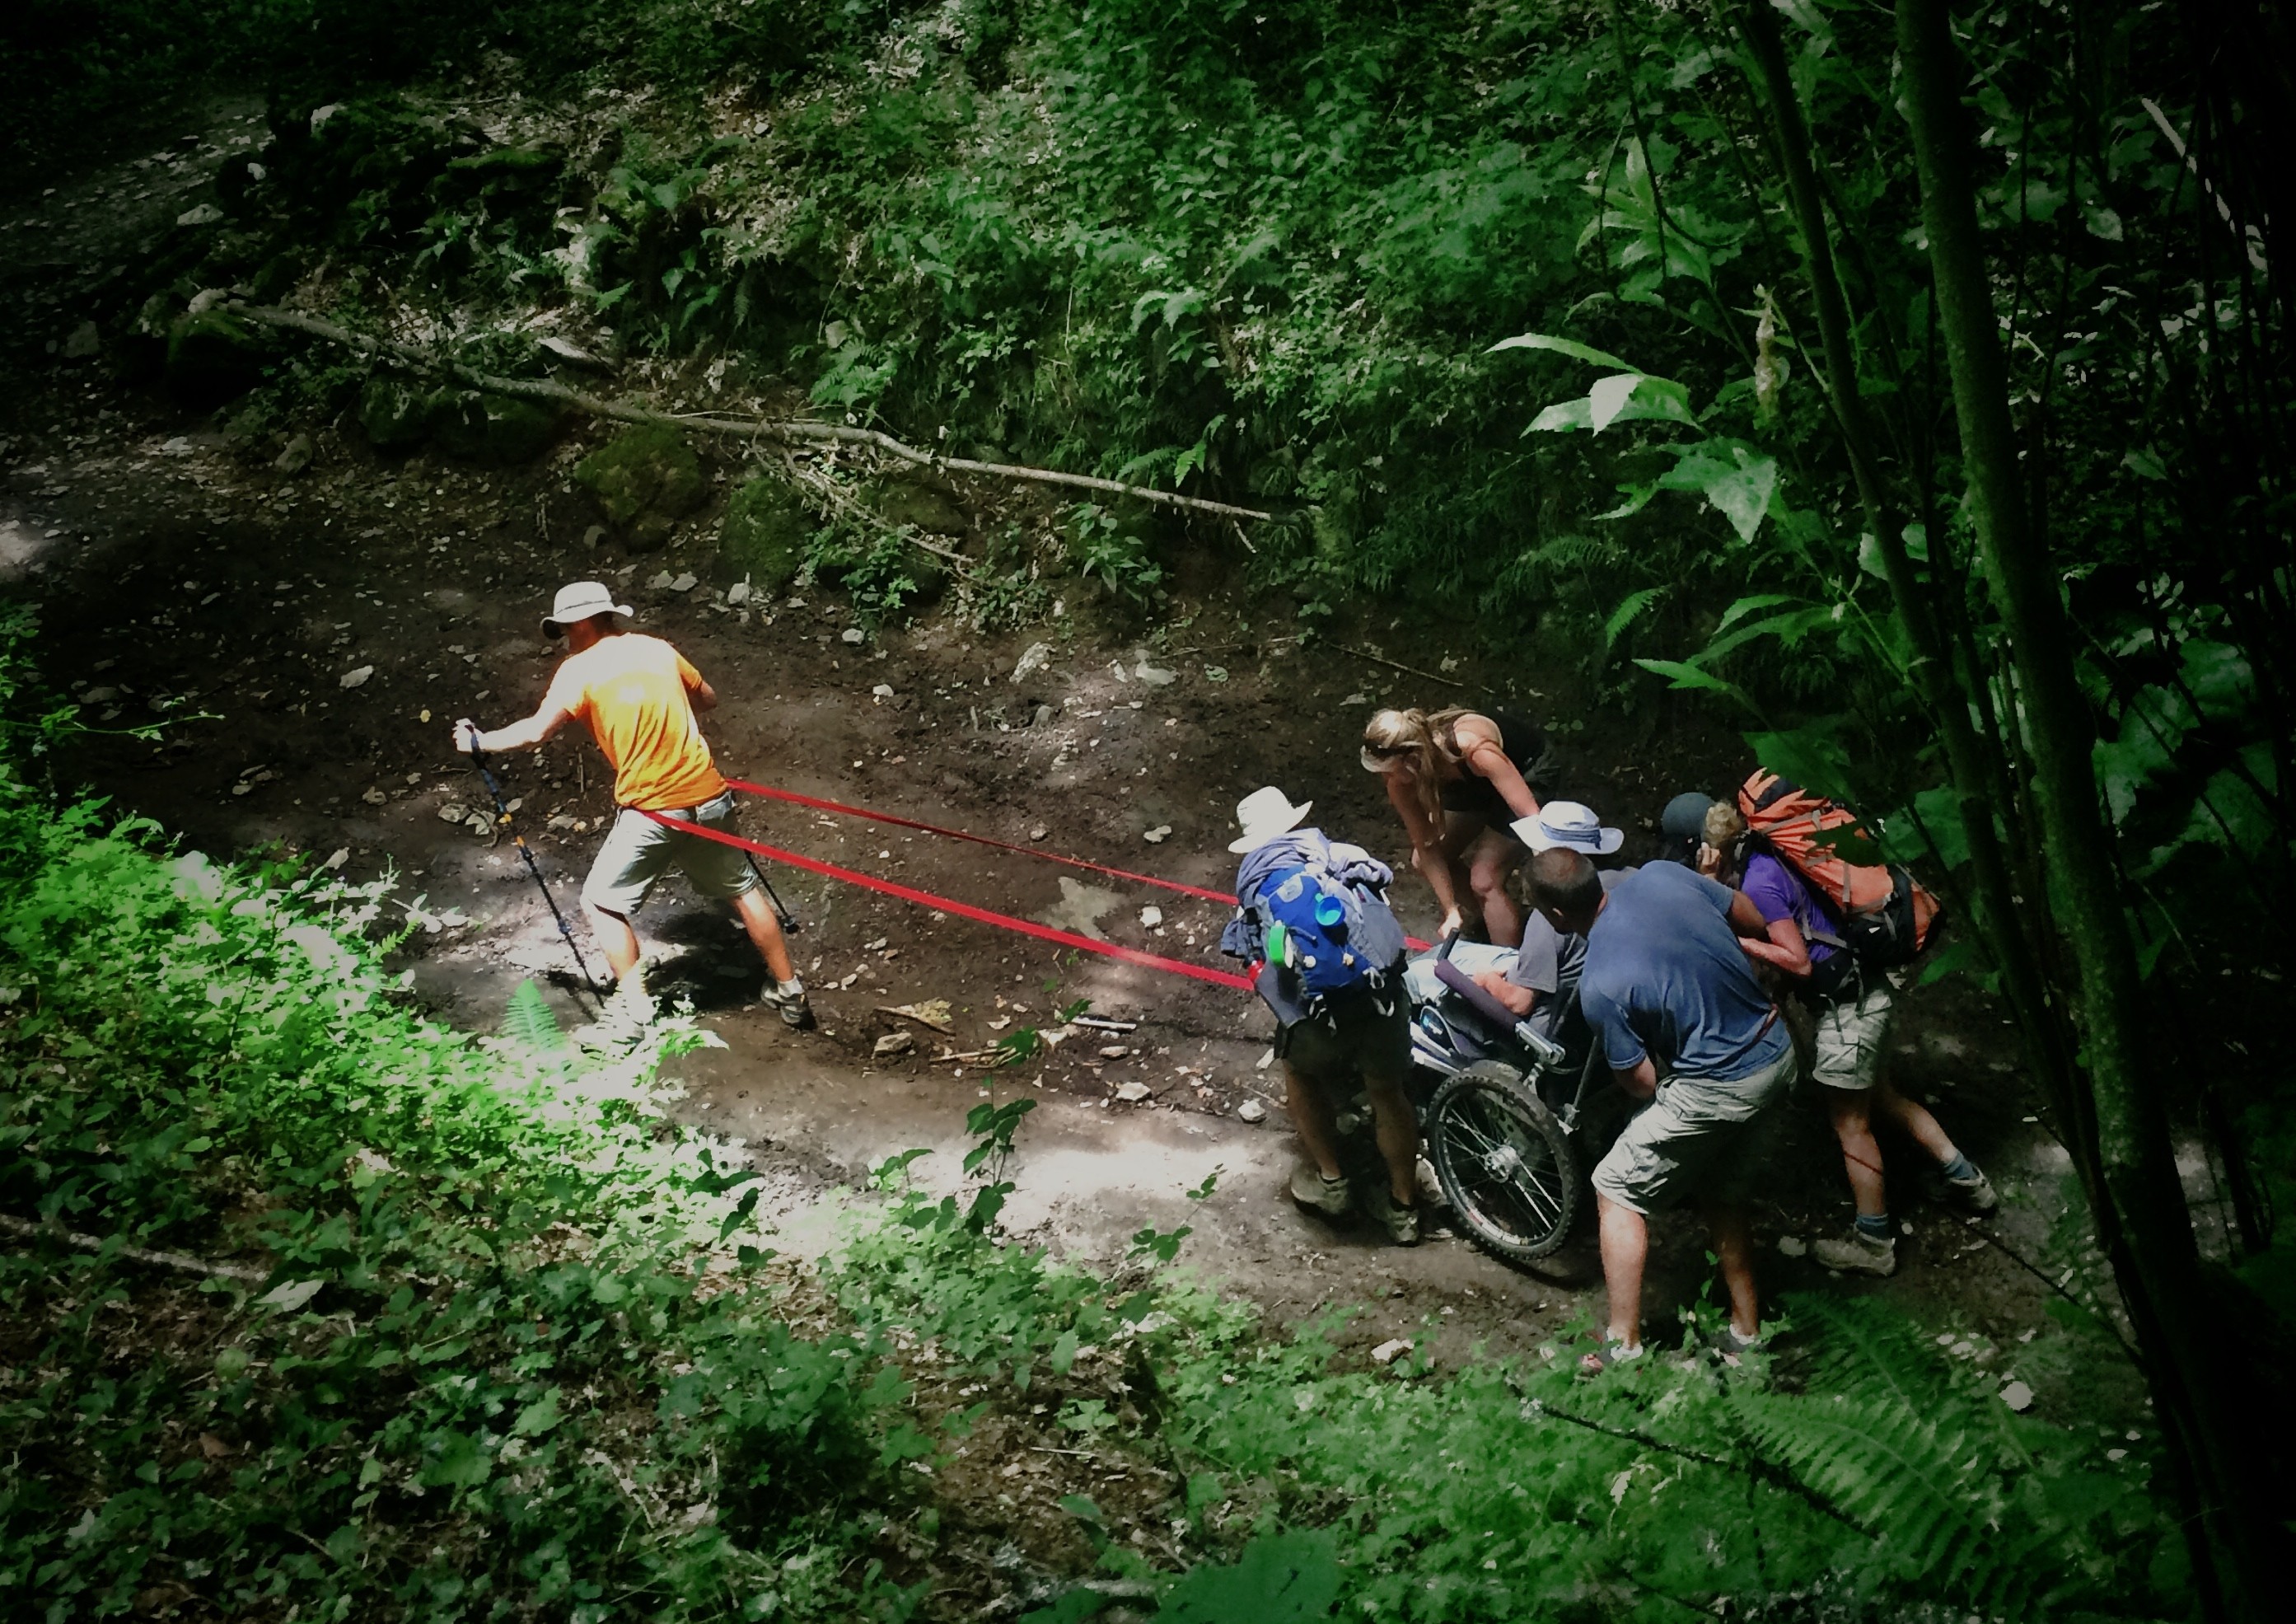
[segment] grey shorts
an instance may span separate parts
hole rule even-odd
[[[1729,1082],[1673,1077],[1661,1082],[1654,1098],[1635,1114],[1594,1172],[1592,1183],[1600,1194],[1644,1216],[1699,1193],[1735,1201],[1749,1193],[1766,1169],[1767,1145],[1764,1125],[1776,1114],[1770,1108],[1789,1091],[1798,1065],[1790,1044],[1783,1058],[1767,1069]]]
[[[758,882],[743,850],[668,828],[643,812],[625,808],[618,816],[582,889],[582,900],[589,906],[627,919],[639,911],[655,882],[674,865],[682,870],[700,894],[729,901],[756,888]],[[731,833],[734,824],[734,796],[731,791],[691,811],[665,813]]]
[[[1305,1078],[1326,1087],[1341,1087],[1365,1078],[1399,1081],[1409,1072],[1411,1050],[1408,998],[1399,974],[1378,993],[1358,986],[1328,997],[1322,1014],[1293,1023],[1282,1030],[1277,1047],[1285,1063]]]
[[[1894,1004],[1887,980],[1874,975],[1857,999],[1821,1003],[1815,1009],[1813,1079],[1823,1087],[1850,1091],[1866,1090],[1874,1086]]]

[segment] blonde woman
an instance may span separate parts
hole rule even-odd
[[[1883,972],[1862,970],[1840,937],[1828,903],[1781,858],[1764,849],[1747,850],[1748,824],[1738,808],[1726,800],[1708,806],[1694,865],[1700,872],[1743,891],[1766,923],[1767,939],[1741,939],[1741,950],[1783,972],[1811,1006],[1816,1021],[1814,1078],[1820,1085],[1843,1156],[1857,1215],[1846,1238],[1818,1240],[1812,1254],[1828,1268],[1886,1275],[1895,1271],[1898,1233],[1888,1206],[1882,1152],[1873,1128],[1877,1121],[1901,1130],[1937,1163],[1948,1198],[1973,1213],[1991,1210],[1998,1200],[1986,1176],[1971,1162],[1925,1107],[1898,1093],[1882,1073],[1882,1051],[1892,1013],[1891,985]]]
[[[1506,879],[1528,850],[1508,828],[1517,819],[1537,817],[1542,808],[1529,781],[1543,771],[1546,742],[1539,729],[1518,716],[1451,709],[1428,713],[1414,708],[1377,711],[1366,727],[1361,758],[1364,767],[1381,775],[1413,846],[1413,865],[1429,884],[1444,913],[1439,937],[1456,932],[1464,924],[1466,898],[1473,898],[1491,942],[1510,945],[1521,940],[1525,924],[1520,906],[1509,893]]]

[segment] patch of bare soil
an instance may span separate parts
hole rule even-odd
[[[455,717],[498,725],[532,709],[554,667],[537,620],[562,581],[601,576],[636,604],[638,625],[678,644],[726,698],[707,728],[729,774],[1218,889],[1229,882],[1233,804],[1267,782],[1315,802],[1315,821],[1403,865],[1403,838],[1355,742],[1374,706],[1501,696],[1556,725],[1565,789],[1649,842],[1664,799],[1688,784],[1720,789],[1743,770],[1735,740],[1664,702],[1630,718],[1575,712],[1577,683],[1457,611],[1370,611],[1333,636],[1304,640],[1290,598],[1250,587],[1224,535],[1194,537],[1152,623],[1125,624],[1075,582],[1046,623],[992,636],[945,613],[877,627],[821,589],[736,603],[715,548],[716,515],[738,465],[713,463],[718,498],[643,556],[589,543],[567,472],[600,431],[578,424],[539,461],[504,471],[373,453],[347,420],[310,425],[309,465],[289,473],[152,390],[127,387],[72,336],[107,298],[108,246],[149,228],[137,206],[196,199],[199,165],[128,160],[10,209],[14,308],[0,431],[0,562],[43,607],[45,668],[94,730],[57,769],[208,850],[301,852],[358,878],[390,874],[433,927],[408,949],[421,992],[466,1025],[491,1026],[520,980],[544,980],[572,1024],[567,954],[514,851],[478,819],[486,791],[447,743]],[[755,1004],[759,967],[729,919],[668,884],[639,921],[664,973],[726,1043],[687,1069],[689,1117],[744,1137],[782,1173],[787,1209],[910,1144],[956,1149],[966,1108],[1022,1087],[1046,1101],[1023,1133],[1017,1220],[1076,1255],[1107,1259],[1143,1224],[1195,1226],[1187,1257],[1286,1319],[1335,1301],[1371,1302],[1349,1335],[1365,1347],[1431,1319],[1447,1351],[1537,1349],[1588,1310],[1600,1273],[1583,1234],[1535,1275],[1508,1271],[1447,1237],[1406,1253],[1298,1214],[1279,1193],[1292,1153],[1265,1012],[1249,996],[1070,951],[804,874],[772,876],[803,925],[793,940],[823,1029],[792,1036]],[[2056,1212],[2062,1155],[2037,1126],[2005,1025],[1976,993],[1948,984],[1906,999],[1892,1064],[2005,1189],[2008,1209],[1983,1233],[1906,1195],[1902,1272],[1884,1288],[2012,1341],[2036,1324],[2043,1286],[1985,1233],[2032,1257]],[[753,801],[743,824],[756,837],[926,890],[1210,964],[1225,907],[880,824]],[[612,806],[588,741],[569,736],[504,767],[521,826],[567,910]],[[1849,1214],[1839,1158],[1816,1100],[1802,1099],[1758,1222],[1767,1289],[1852,1290],[1777,1244],[1835,1229]],[[996,1075],[932,1054],[978,1052],[1079,997],[1132,1031],[1076,1031],[1038,1059]],[[1661,1312],[1706,1280],[1702,1234],[1687,1217],[1659,1226],[1652,1289]],[[246,115],[231,108],[178,151],[220,162]],[[962,500],[977,526],[1037,496],[967,488]],[[1406,923],[1423,932],[1435,917],[1425,887],[1406,874],[1396,890]],[[952,1006],[945,1035],[886,1011],[934,998]],[[1224,1169],[1213,1200],[1190,1204],[1181,1193]],[[877,1039],[906,1029],[915,1049],[881,1059]],[[166,721],[157,744],[120,730]],[[1340,644],[1431,674],[1409,676]]]

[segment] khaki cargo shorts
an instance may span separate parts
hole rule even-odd
[[[1655,1096],[1630,1120],[1593,1174],[1594,1188],[1622,1207],[1646,1216],[1694,1194],[1712,1194],[1726,1200],[1742,1200],[1760,1178],[1769,1160],[1767,1125],[1777,1114],[1770,1108],[1788,1092],[1796,1073],[1797,1062],[1791,1044],[1776,1063],[1745,1078],[1722,1082],[1690,1078],[1669,1078],[1661,1082]]]
[[[1866,1090],[1874,1085],[1894,1005],[1888,983],[1876,976],[1857,998],[1819,1004],[1815,1010],[1813,1079],[1823,1087],[1849,1091]]]
[[[743,850],[663,826],[644,812],[626,808],[619,812],[581,890],[585,905],[627,920],[642,907],[655,882],[674,865],[683,871],[698,893],[708,898],[730,901],[758,887],[758,882]],[[668,811],[665,815],[731,833],[734,824],[734,798],[730,790],[716,799],[687,812]]]

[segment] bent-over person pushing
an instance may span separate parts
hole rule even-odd
[[[812,1017],[782,931],[758,877],[741,849],[666,826],[649,813],[713,829],[732,829],[734,795],[717,768],[694,713],[715,708],[718,696],[695,668],[666,640],[627,630],[619,622],[633,614],[599,582],[578,582],[562,588],[541,627],[546,639],[565,638],[569,651],[533,716],[488,733],[465,718],[454,725],[454,744],[466,754],[536,748],[572,720],[586,724],[615,776],[616,819],[581,890],[583,906],[616,979],[616,992],[596,1034],[604,1043],[633,1044],[654,1013],[638,971],[640,946],[632,921],[652,886],[675,864],[700,892],[730,901],[769,972],[760,997],[790,1027],[803,1029]]]

